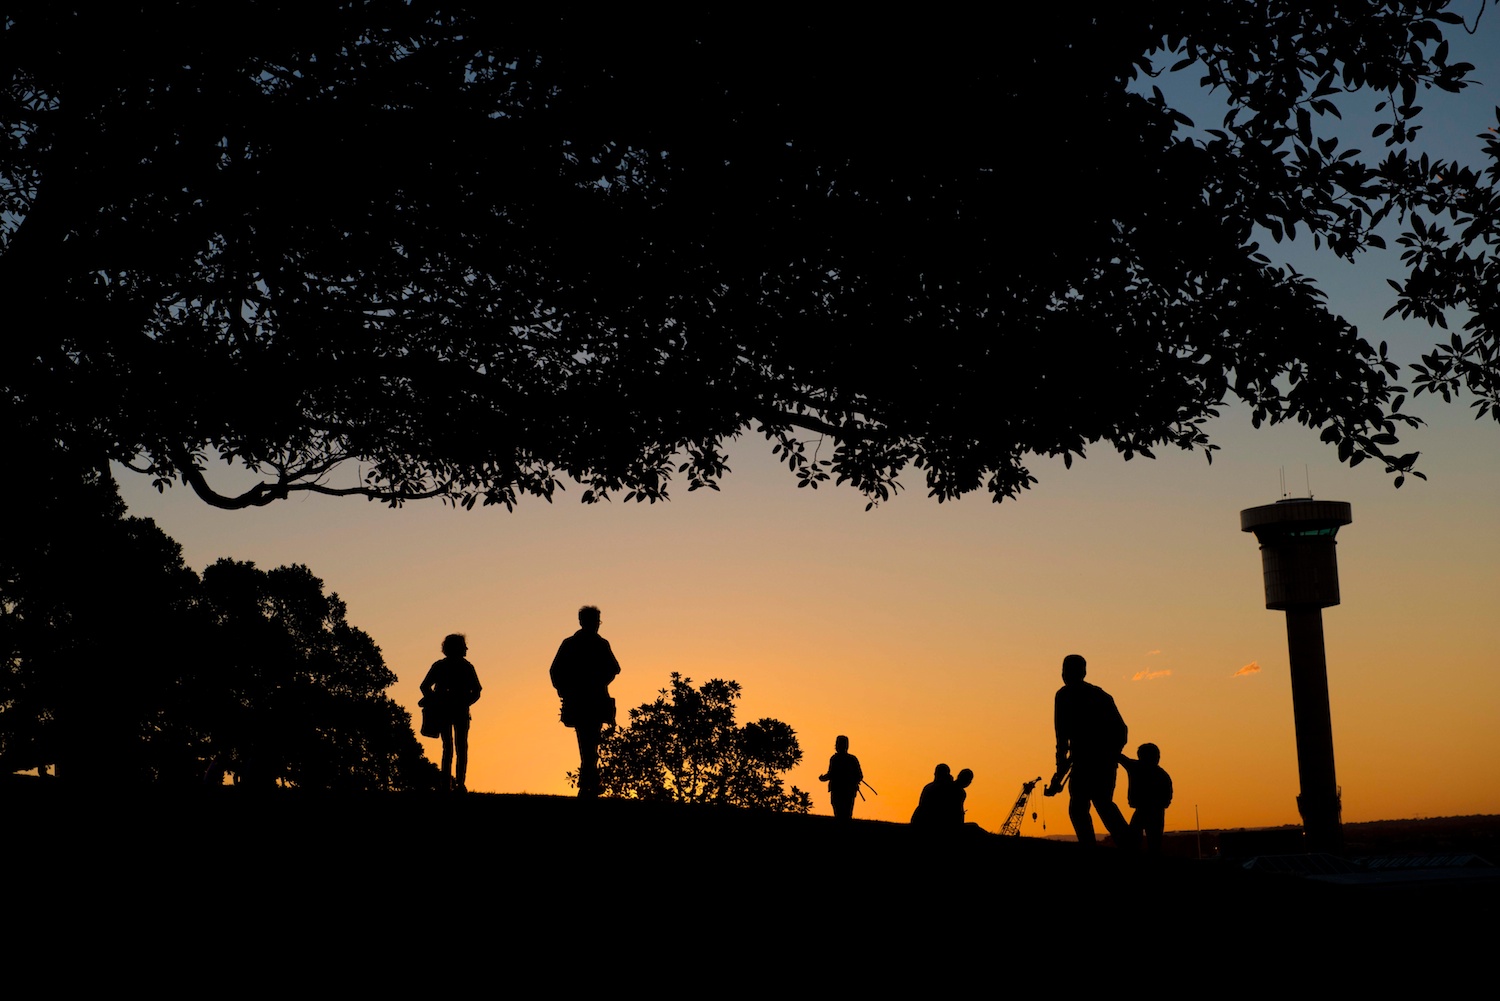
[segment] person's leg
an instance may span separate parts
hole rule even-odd
[[[454,728],[454,739],[456,755],[455,770],[455,781],[458,791],[466,791],[466,779],[468,748],[468,736],[470,724],[467,719],[456,721]]]
[[[1146,816],[1143,822],[1146,841],[1146,851],[1152,855],[1160,855],[1164,830],[1164,809],[1153,809],[1145,811],[1137,811],[1137,816],[1144,812]]]
[[[592,798],[597,796],[599,791],[598,766],[598,748],[603,724],[598,722],[578,724],[575,729],[580,755],[579,784],[579,798]]]
[[[1093,772],[1090,783],[1093,805],[1105,827],[1117,845],[1126,846],[1129,838],[1129,827],[1122,813],[1113,801],[1118,766],[1114,761],[1101,763]]]
[[[1132,814],[1128,827],[1126,839],[1122,846],[1132,851],[1140,851],[1143,826],[1145,820],[1142,810],[1136,809]]]
[[[1099,815],[1102,822],[1116,843],[1125,844],[1129,842],[1129,826],[1119,808],[1113,803],[1112,799],[1101,800],[1095,800],[1095,808]]]
[[[1080,773],[1080,769],[1075,764],[1069,783],[1069,798],[1068,814],[1073,824],[1078,843],[1091,845],[1096,843],[1095,831],[1090,810],[1089,777]]]
[[[449,724],[444,726],[441,735],[442,750],[441,761],[441,768],[446,781],[446,785],[451,789],[452,781],[452,771],[451,773],[454,745],[453,726]]]

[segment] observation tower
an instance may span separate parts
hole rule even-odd
[[[1340,795],[1335,772],[1325,649],[1321,610],[1340,603],[1335,536],[1340,528],[1353,522],[1349,503],[1289,497],[1276,503],[1245,509],[1240,513],[1241,531],[1255,533],[1261,549],[1267,609],[1285,611],[1299,775],[1301,790],[1296,802],[1303,821],[1309,851],[1334,852],[1342,847]]]

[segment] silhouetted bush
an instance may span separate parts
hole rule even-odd
[[[802,754],[793,728],[778,720],[767,718],[740,726],[735,725],[734,701],[740,697],[741,687],[737,682],[714,679],[695,689],[689,679],[673,672],[668,689],[662,689],[654,701],[629,710],[629,723],[611,730],[600,745],[601,795],[659,801],[712,804],[801,813],[810,811],[811,797],[796,787],[785,790],[782,775],[801,760]],[[567,775],[576,786],[576,772]]]

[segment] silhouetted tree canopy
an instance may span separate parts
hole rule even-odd
[[[13,445],[12,457],[34,462],[39,481],[31,491],[4,491],[0,514],[7,526],[0,561],[0,773],[56,764],[59,778],[106,783],[219,783],[226,773],[252,785],[283,784],[305,789],[403,789],[435,787],[436,768],[423,757],[406,711],[384,695],[395,679],[369,635],[347,623],[345,605],[303,566],[266,570],[222,559],[199,577],[184,565],[180,546],[148,520],[126,516],[112,479],[68,466],[69,454],[26,454],[24,437]]]
[[[738,682],[714,679],[695,689],[689,679],[673,672],[668,689],[661,689],[655,701],[630,710],[628,724],[609,730],[600,745],[599,764],[602,795],[656,801],[708,804],[804,813],[811,809],[811,796],[795,787],[785,790],[782,775],[801,760],[802,753],[792,727],[771,717],[737,727],[734,703],[742,692]],[[569,772],[568,779],[576,785],[577,773]]]
[[[56,764],[59,775],[88,776],[101,781],[127,780],[181,763],[175,748],[192,742],[193,727],[181,711],[179,677],[185,666],[205,664],[206,650],[192,651],[202,634],[194,608],[199,578],[183,564],[181,548],[147,519],[128,518],[112,481],[69,464],[68,454],[27,448],[28,436],[7,433],[7,455],[34,473],[27,490],[0,491],[0,652],[0,772]]]
[[[203,707],[207,712],[207,758],[246,782],[331,790],[435,788],[436,773],[417,743],[408,713],[384,694],[397,681],[370,635],[346,622],[346,606],[336,595],[324,594],[323,583],[304,566],[285,566],[263,572],[250,563],[220,560],[205,570],[202,581],[203,603],[212,623],[214,644],[211,672],[204,682]]]
[[[1500,258],[1495,254],[1500,245],[1500,132],[1493,128],[1480,135],[1490,164],[1482,171],[1457,163],[1429,162],[1428,157],[1393,156],[1381,165],[1381,177],[1393,193],[1393,202],[1406,216],[1411,228],[1398,238],[1402,260],[1409,270],[1406,282],[1390,281],[1399,298],[1387,313],[1425,320],[1430,326],[1448,329],[1446,313],[1460,306],[1470,314],[1463,324],[1464,334],[1453,332],[1410,368],[1414,394],[1434,393],[1449,401],[1468,391],[1478,419],[1487,415],[1500,422]],[[1407,468],[1407,455],[1395,460],[1397,468]]]
[[[565,13],[395,0],[296,6],[251,0],[74,7],[32,1],[11,4],[0,37],[0,283],[10,323],[0,354],[5,413],[41,422],[92,462],[110,458],[225,507],[264,504],[295,491],[510,504],[579,479],[583,498],[660,499],[673,475],[709,487],[725,472],[724,442],[748,429],[765,436],[803,486],[835,478],[879,500],[912,468],[940,501],[982,488],[1001,500],[1031,484],[1027,455],[1074,457],[1099,442],[1130,457],[1167,445],[1210,451],[1203,426],[1225,400],[1243,400],[1255,421],[1318,426],[1346,462],[1377,458],[1399,476],[1415,457],[1387,454],[1404,422],[1396,365],[1326,307],[1316,286],[1260,254],[1256,233],[1309,238],[1348,258],[1382,242],[1372,229],[1389,211],[1465,213],[1460,183],[1407,154],[1422,90],[1458,90],[1470,66],[1450,61],[1440,29],[1461,19],[1437,2],[1090,3],[1006,11],[1004,38],[958,17],[747,16],[736,8]],[[1494,395],[1493,212],[1464,231],[1481,264],[1441,253],[1424,224],[1398,308],[1426,319],[1468,302],[1478,325],[1438,349],[1417,386]],[[1169,66],[1198,72],[1229,110],[1200,133],[1148,80]],[[1382,105],[1385,163],[1340,146],[1329,123],[1353,100]],[[216,458],[256,472],[254,486],[212,472]]]

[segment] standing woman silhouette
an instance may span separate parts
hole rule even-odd
[[[468,749],[468,735],[471,718],[469,707],[480,698],[481,688],[475,668],[466,658],[467,648],[466,637],[462,634],[449,634],[442,642],[443,658],[432,665],[420,686],[424,698],[418,703],[424,708],[423,734],[433,735],[430,731],[435,728],[442,741],[442,768],[449,790],[466,792],[466,776]],[[456,750],[456,779],[452,772]]]

